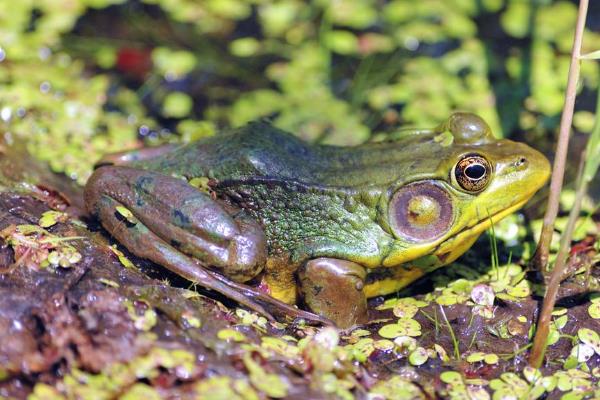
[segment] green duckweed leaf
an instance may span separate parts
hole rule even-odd
[[[402,400],[407,399],[420,400],[424,400],[427,398],[418,386],[405,378],[397,375],[386,381],[379,381],[371,388],[369,393],[377,398],[377,396],[382,396],[387,400]]]
[[[440,379],[445,383],[452,385],[456,385],[461,384],[463,380],[462,376],[459,372],[453,371],[445,371],[440,374]]]
[[[286,396],[288,392],[288,385],[279,375],[268,373],[256,362],[252,358],[250,354],[246,354],[243,359],[244,364],[249,373],[250,381],[255,388],[263,392],[268,396],[274,398],[282,398]]]
[[[184,311],[181,315],[181,319],[183,324],[183,326],[193,328],[199,328],[203,325],[202,324],[201,320],[193,313],[188,311]]]
[[[125,400],[134,400],[138,399],[151,400],[161,400],[162,397],[157,390],[150,386],[142,383],[135,383],[132,387],[119,397],[120,399]]]
[[[137,268],[124,254],[124,253],[117,249],[116,245],[111,245],[113,246],[109,246],[109,248],[117,257],[120,263],[126,268],[130,269],[137,270]]]
[[[417,347],[415,350],[410,353],[408,359],[410,364],[416,366],[422,365],[423,364],[427,361],[429,357],[428,353],[426,349],[422,347]]]
[[[189,95],[182,92],[172,92],[165,97],[163,104],[163,108],[162,113],[165,117],[174,118],[183,118],[190,114],[193,107],[193,99]]]
[[[379,335],[385,338],[392,339],[396,338],[400,336],[421,336],[421,328],[420,324],[416,320],[408,318],[400,318],[396,324],[391,324],[385,325],[378,330]]]
[[[38,222],[39,225],[44,228],[47,228],[52,226],[59,222],[65,222],[68,218],[68,214],[54,210],[50,210],[43,213]]]
[[[239,342],[243,342],[247,341],[247,340],[246,336],[242,333],[236,330],[228,328],[218,331],[217,336],[220,340]]]
[[[138,222],[137,219],[130,210],[123,206],[116,206],[115,208],[116,212],[124,218],[130,223],[135,225]]]
[[[590,316],[591,317],[595,319],[600,319],[600,302],[592,302],[588,308],[588,313]]]
[[[589,346],[600,356],[600,335],[596,332],[590,329],[586,328],[582,328],[578,330],[578,336],[581,342]]]

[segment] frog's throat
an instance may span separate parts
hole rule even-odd
[[[455,260],[471,247],[473,243],[479,236],[484,231],[489,228],[495,223],[519,209],[530,199],[528,197],[470,227],[467,227],[451,238],[438,245],[432,254],[436,262],[430,263],[425,267],[408,262],[400,266],[390,268],[391,271],[385,274],[385,278],[381,279],[376,278],[371,282],[365,285],[365,294],[368,298],[378,296],[385,295],[399,291],[424,275]]]
[[[465,228],[452,237],[441,243],[440,243],[432,253],[441,261],[440,267],[455,260],[470,248],[473,243],[479,236],[482,233],[493,225],[507,216],[513,213],[525,205],[529,199],[528,197],[470,227]]]
[[[480,234],[495,223],[522,207],[531,197],[532,193],[510,206],[470,226],[466,226],[461,230],[455,233],[450,237],[443,239],[438,244],[431,244],[427,246],[416,246],[412,248],[404,249],[399,253],[393,251],[382,260],[381,265],[387,268],[410,264],[410,262],[419,259],[424,256],[431,255],[438,257],[443,262],[436,266],[441,266],[453,261],[466,251]]]

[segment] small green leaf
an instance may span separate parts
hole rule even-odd
[[[421,336],[421,328],[420,324],[416,320],[408,318],[400,318],[396,324],[392,324],[384,325],[379,331],[380,336],[386,338],[391,339],[395,338],[399,336]]]
[[[521,298],[527,297],[531,293],[530,284],[528,281],[524,280],[520,282],[515,286],[511,288],[508,288],[507,293],[509,295]]]
[[[112,280],[105,278],[99,278],[98,281],[103,284],[107,286],[117,288],[121,286],[116,282]]]
[[[38,224],[43,228],[47,228],[52,226],[59,222],[64,222],[68,216],[67,214],[59,211],[50,210],[43,213],[39,220]]]
[[[540,379],[542,378],[542,373],[538,370],[540,369],[533,368],[529,366],[526,366],[523,370],[523,374],[527,381],[531,383],[535,383],[536,382]]]
[[[260,42],[256,39],[252,37],[248,37],[246,38],[240,38],[235,40],[230,43],[229,49],[232,54],[238,57],[248,57],[256,55],[260,48]]]
[[[452,385],[456,385],[462,383],[462,376],[459,372],[453,371],[445,371],[440,374],[440,379],[445,383]]]
[[[582,343],[584,343],[592,347],[597,354],[600,355],[600,335],[596,332],[590,329],[586,328],[582,328],[578,330],[578,336]]]
[[[411,318],[415,316],[419,308],[415,304],[406,302],[398,302],[393,309],[393,313],[396,317],[401,318]]]
[[[483,360],[486,364],[490,365],[497,364],[499,360],[499,358],[497,354],[491,353],[485,355]]]
[[[196,65],[196,57],[192,52],[184,51],[174,51],[165,47],[158,47],[152,51],[152,59],[158,71],[165,75],[169,79],[179,79],[189,73]]]
[[[585,343],[581,343],[574,346],[571,351],[570,355],[576,358],[578,363],[586,362],[593,356],[595,352],[593,347]]]
[[[600,302],[592,302],[588,308],[588,313],[592,318],[596,319],[600,319]]]
[[[371,389],[369,394],[375,396],[368,396],[368,398],[380,398],[391,399],[420,399],[424,397],[423,393],[421,388],[406,378],[396,375],[385,381],[378,381]]]
[[[568,317],[567,315],[563,315],[553,321],[557,329],[561,330],[562,329],[565,327],[568,321]]]
[[[566,358],[564,363],[563,364],[563,369],[568,370],[574,368],[576,368],[578,364],[578,357],[576,356],[570,355],[570,356]],[[559,385],[562,381],[559,380]]]
[[[439,296],[435,299],[436,303],[443,306],[447,306],[457,304],[460,300],[462,298],[455,294],[447,293],[449,294],[443,294]]]
[[[146,384],[140,383],[136,383],[126,392],[119,397],[120,399],[125,400],[134,400],[138,399],[153,400],[159,400],[162,398],[160,394],[155,389],[150,386]]]
[[[473,363],[483,361],[484,357],[485,357],[485,353],[481,352],[476,352],[468,355],[466,361],[470,363]]]
[[[244,364],[249,373],[251,383],[255,388],[264,392],[268,396],[274,398],[282,398],[286,396],[288,392],[288,385],[279,375],[266,372],[260,365],[251,358],[250,354],[246,354],[243,359]]]
[[[146,304],[146,307],[142,310],[138,309],[135,304],[131,301],[125,301],[125,306],[131,319],[134,321],[134,325],[136,329],[143,331],[149,331],[156,325],[157,321],[157,314],[155,310],[148,304],[142,300],[137,300],[138,302]],[[144,311],[140,314],[140,311]]]
[[[228,341],[243,342],[247,340],[245,335],[242,333],[233,329],[226,328],[228,329],[223,329],[219,331],[218,330],[217,336],[219,339]]]
[[[120,205],[115,207],[116,212],[124,218],[130,223],[132,224],[136,224],[137,220],[131,211],[125,207]]]
[[[191,97],[185,93],[181,92],[172,92],[164,98],[163,109],[162,113],[165,117],[178,118],[182,118],[187,116],[191,112],[193,105],[193,101]]]
[[[194,328],[200,328],[202,324],[200,318],[199,318],[192,313],[186,311],[182,313],[181,318],[184,325],[184,326]]]
[[[383,351],[390,351],[394,349],[395,345],[393,341],[385,339],[381,339],[383,340],[378,340],[373,343],[375,349],[377,349]]]
[[[600,50],[597,50],[595,51],[581,55],[580,56],[579,58],[582,59],[591,60],[600,59]]]
[[[428,359],[428,353],[426,349],[422,347],[418,347],[412,352],[411,352],[408,358],[410,364],[416,366],[418,366],[424,364]]]
[[[124,253],[117,249],[116,245],[111,245],[113,246],[109,246],[109,248],[117,257],[120,263],[126,268],[134,270],[137,270],[136,266],[124,255]]]
[[[351,54],[355,53],[358,49],[358,40],[356,36],[352,32],[348,31],[338,30],[327,32],[324,38],[324,43],[333,51],[340,54]]]
[[[402,351],[405,350],[411,351],[417,348],[417,342],[415,338],[407,336],[400,336],[394,339],[395,346],[396,344],[397,348]]]

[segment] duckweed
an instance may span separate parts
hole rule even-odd
[[[220,340],[239,342],[243,342],[247,341],[247,340],[246,336],[242,333],[236,330],[232,329],[223,329],[219,331],[218,330],[217,336]]]
[[[248,369],[250,381],[255,388],[263,392],[268,396],[274,398],[282,398],[286,396],[288,392],[288,384],[278,375],[266,372],[258,363],[253,360],[249,354],[246,354],[243,359],[244,365]]]
[[[130,317],[134,322],[135,328],[142,331],[149,331],[156,325],[157,321],[157,315],[155,310],[151,307],[149,303],[143,300],[137,300],[134,302],[125,299],[124,304]]]
[[[116,255],[120,263],[126,268],[134,270],[137,270],[137,268],[124,254],[124,253],[119,250],[116,245],[112,245],[108,247],[111,251],[112,253]]]
[[[43,213],[38,222],[38,225],[44,228],[48,228],[60,222],[64,223],[68,220],[69,216],[63,212],[52,210],[50,210]]]
[[[394,324],[389,324],[382,327],[378,330],[379,335],[385,338],[392,339],[396,338],[400,336],[411,336],[413,337],[421,335],[421,326],[419,322],[413,319],[407,318],[401,318]]]

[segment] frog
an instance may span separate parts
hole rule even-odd
[[[368,299],[400,291],[431,271],[453,262],[474,244],[477,238],[495,223],[522,207],[547,181],[551,168],[545,156],[526,144],[495,136],[487,123],[474,113],[456,112],[433,128],[401,128],[384,138],[351,147],[310,143],[271,124],[268,120],[259,120],[188,144],[160,146],[109,155],[99,163],[83,190],[86,208],[118,242],[135,255],[150,260],[207,289],[211,289],[271,319],[277,314],[349,328],[368,321]]]

